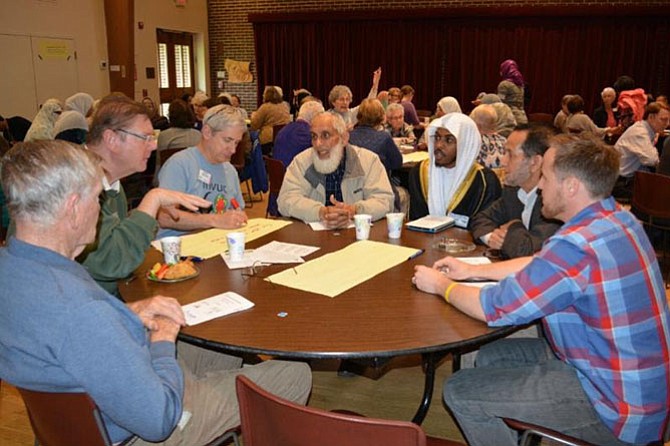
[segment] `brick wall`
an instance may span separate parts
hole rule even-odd
[[[252,24],[247,20],[248,14],[324,11],[346,11],[397,10],[400,17],[408,9],[427,9],[457,7],[479,8],[494,7],[557,7],[566,6],[573,10],[580,7],[600,7],[605,6],[614,8],[631,7],[668,7],[668,0],[537,0],[533,1],[523,0],[416,0],[412,1],[402,0],[214,0],[208,0],[210,51],[210,64],[212,85],[209,90],[213,96],[225,90],[239,95],[245,108],[250,111],[256,110],[256,82],[254,40]],[[224,70],[224,60],[227,58],[243,61],[252,61],[251,70],[254,75],[254,82],[247,84],[228,84],[225,78],[224,89],[218,89],[216,73]],[[285,100],[291,92],[284,92]]]

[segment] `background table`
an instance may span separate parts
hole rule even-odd
[[[321,358],[388,358],[401,355],[422,354],[426,368],[426,387],[421,407],[413,420],[420,423],[428,408],[433,387],[435,363],[446,354],[470,350],[510,333],[514,328],[494,329],[463,314],[438,297],[419,292],[411,283],[414,266],[421,264],[429,265],[446,254],[434,247],[444,236],[471,240],[468,231],[452,229],[434,235],[403,230],[401,240],[388,240],[385,219],[372,226],[370,239],[424,249],[423,254],[386,271],[334,298],[310,293],[270,283],[262,279],[292,265],[273,265],[264,268],[250,278],[243,269],[229,270],[220,256],[198,264],[201,272],[199,277],[179,283],[168,284],[149,281],[145,275],[154,263],[162,259],[161,254],[151,248],[134,281],[119,281],[120,292],[127,303],[158,294],[175,297],[184,305],[226,291],[234,291],[254,302],[256,307],[246,311],[191,327],[183,328],[180,336],[183,340],[205,347],[240,354],[262,354],[300,359]],[[305,224],[295,221],[291,225],[247,244],[248,248],[258,247],[272,240],[318,246],[320,250],[305,259],[308,260],[342,248],[356,241],[354,228],[337,231],[313,231]]]

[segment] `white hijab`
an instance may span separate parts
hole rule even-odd
[[[439,102],[438,100],[437,106],[442,110],[445,115],[451,113],[463,113],[457,99],[450,96],[441,98]]]
[[[446,215],[448,207],[462,182],[465,180],[477,157],[481,147],[481,136],[474,121],[466,115],[459,113],[451,113],[431,122],[427,130],[428,136],[427,140],[430,166],[429,171],[428,204],[429,214],[435,216],[442,216]],[[434,159],[434,142],[433,138],[438,128],[445,128],[457,138],[457,154],[455,166],[451,169],[435,166]]]

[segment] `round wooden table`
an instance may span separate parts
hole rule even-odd
[[[144,276],[154,263],[163,259],[158,251],[150,248],[144,262],[137,271],[135,281],[119,281],[119,290],[125,301],[131,302],[159,294],[177,298],[182,305],[232,290],[255,303],[252,309],[183,329],[179,337],[188,342],[208,348],[241,354],[260,354],[301,359],[320,358],[387,358],[404,355],[422,354],[426,368],[425,396],[413,421],[420,423],[425,417],[433,390],[435,365],[444,355],[470,350],[512,332],[513,328],[492,328],[463,314],[437,297],[420,292],[410,283],[415,265],[429,265],[446,254],[435,246],[444,237],[472,240],[467,231],[453,228],[438,234],[427,234],[404,229],[400,240],[388,240],[385,219],[374,223],[369,239],[426,250],[421,255],[398,265],[333,298],[306,292],[270,283],[264,278],[295,265],[273,265],[259,269],[253,276],[245,269],[229,270],[220,256],[197,264],[201,271],[197,278],[178,283],[170,284],[151,282]],[[259,239],[247,243],[247,248],[255,248],[273,240],[321,247],[318,251],[307,257],[306,261],[346,247],[356,241],[354,228],[335,231],[314,231],[302,222],[294,221],[290,225]],[[481,250],[476,250],[471,255],[481,255]]]

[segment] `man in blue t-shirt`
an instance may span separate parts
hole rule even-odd
[[[247,217],[244,211],[244,202],[237,173],[230,160],[246,129],[246,125],[240,113],[236,108],[226,105],[219,105],[208,110],[203,120],[202,139],[198,145],[179,152],[171,157],[161,169],[159,176],[159,184],[161,188],[184,192],[201,197],[211,202],[213,206],[202,213],[195,213],[184,210],[178,210],[173,213],[161,212],[158,217],[160,228],[158,238],[171,235],[181,235],[186,231],[209,228],[237,229],[246,223]]]

